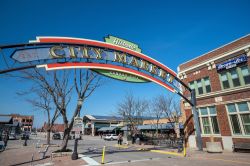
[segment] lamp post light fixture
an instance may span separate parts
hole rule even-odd
[[[83,103],[83,99],[79,98],[77,102],[77,105],[82,105]]]

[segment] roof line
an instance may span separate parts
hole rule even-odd
[[[182,65],[192,61],[201,57],[205,55],[215,51],[222,48],[235,42],[242,39],[248,37],[246,36],[250,36],[250,34],[246,34],[248,35],[245,35],[232,41],[228,43],[218,47],[214,49],[199,56],[185,62],[181,63],[178,67],[180,67]]]

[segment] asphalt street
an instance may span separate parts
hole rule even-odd
[[[154,166],[168,165],[171,166],[182,166],[186,165],[193,166],[200,166],[198,165],[207,166],[215,165],[222,166],[239,166],[250,165],[249,153],[237,153],[225,152],[217,154],[212,154],[205,152],[201,152],[193,150],[188,150],[187,157],[183,157],[165,154],[157,153],[149,151],[138,151],[138,147],[129,146],[129,148],[119,147],[116,146],[117,142],[115,141],[105,141],[99,137],[84,136],[82,140],[79,140],[78,145],[78,153],[90,158],[94,160],[100,164],[102,160],[102,150],[104,146],[106,147],[105,160],[104,161],[105,165],[117,165]],[[14,156],[4,155],[4,153],[13,151],[12,153],[20,149],[25,152],[25,149],[37,151],[38,150],[34,147],[38,144],[42,144],[46,142],[45,138],[46,137],[42,136],[33,137],[28,141],[28,146],[24,148],[23,144],[24,140],[10,140],[8,143],[8,148],[6,152],[0,153],[0,166],[4,156],[4,160],[12,160]],[[73,150],[74,140],[70,140],[68,144],[68,148]],[[52,140],[52,143],[60,145],[62,140]],[[19,154],[15,154],[17,160]],[[18,163],[18,161],[15,162]]]

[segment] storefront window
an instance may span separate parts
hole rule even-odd
[[[212,107],[204,107],[199,109],[199,112],[200,118],[199,118],[202,129],[202,133],[205,134],[220,134],[219,127],[218,123],[216,110],[214,106],[210,106]]]
[[[204,134],[210,134],[211,133],[210,128],[209,118],[207,117],[202,117],[203,127]]]
[[[249,110],[247,102],[242,102],[237,104],[240,112],[248,111]]]
[[[228,112],[233,113],[231,112],[236,112],[236,109],[235,104],[229,104],[227,105],[228,109]]]
[[[237,103],[227,104],[227,109],[229,116],[229,117],[231,124],[232,133],[236,135],[250,135],[250,117],[249,102],[241,102]]]
[[[241,116],[244,129],[244,130],[246,134],[250,135],[250,114],[242,114]]]
[[[211,119],[213,131],[214,134],[219,134],[220,132],[219,131],[219,127],[218,123],[217,118],[216,116],[211,116]]]
[[[236,134],[241,134],[241,131],[239,123],[238,116],[236,115],[230,115],[231,122],[233,130],[233,133]]]

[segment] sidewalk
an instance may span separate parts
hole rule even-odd
[[[9,147],[4,151],[0,153],[0,165],[3,166],[8,166],[15,165],[19,166],[42,165],[52,165],[59,166],[78,165],[85,165],[86,163],[85,161],[81,159],[75,160],[71,160],[71,156],[66,156],[62,157],[54,158],[51,160],[50,156],[51,152],[56,150],[59,148],[57,147],[49,147],[49,148],[46,154],[46,158],[44,159],[40,159],[40,155],[39,155],[38,151],[44,149],[42,148],[35,148],[35,147],[31,145],[31,146],[22,147],[16,148],[18,147]],[[32,155],[33,157],[33,162],[32,159]]]

